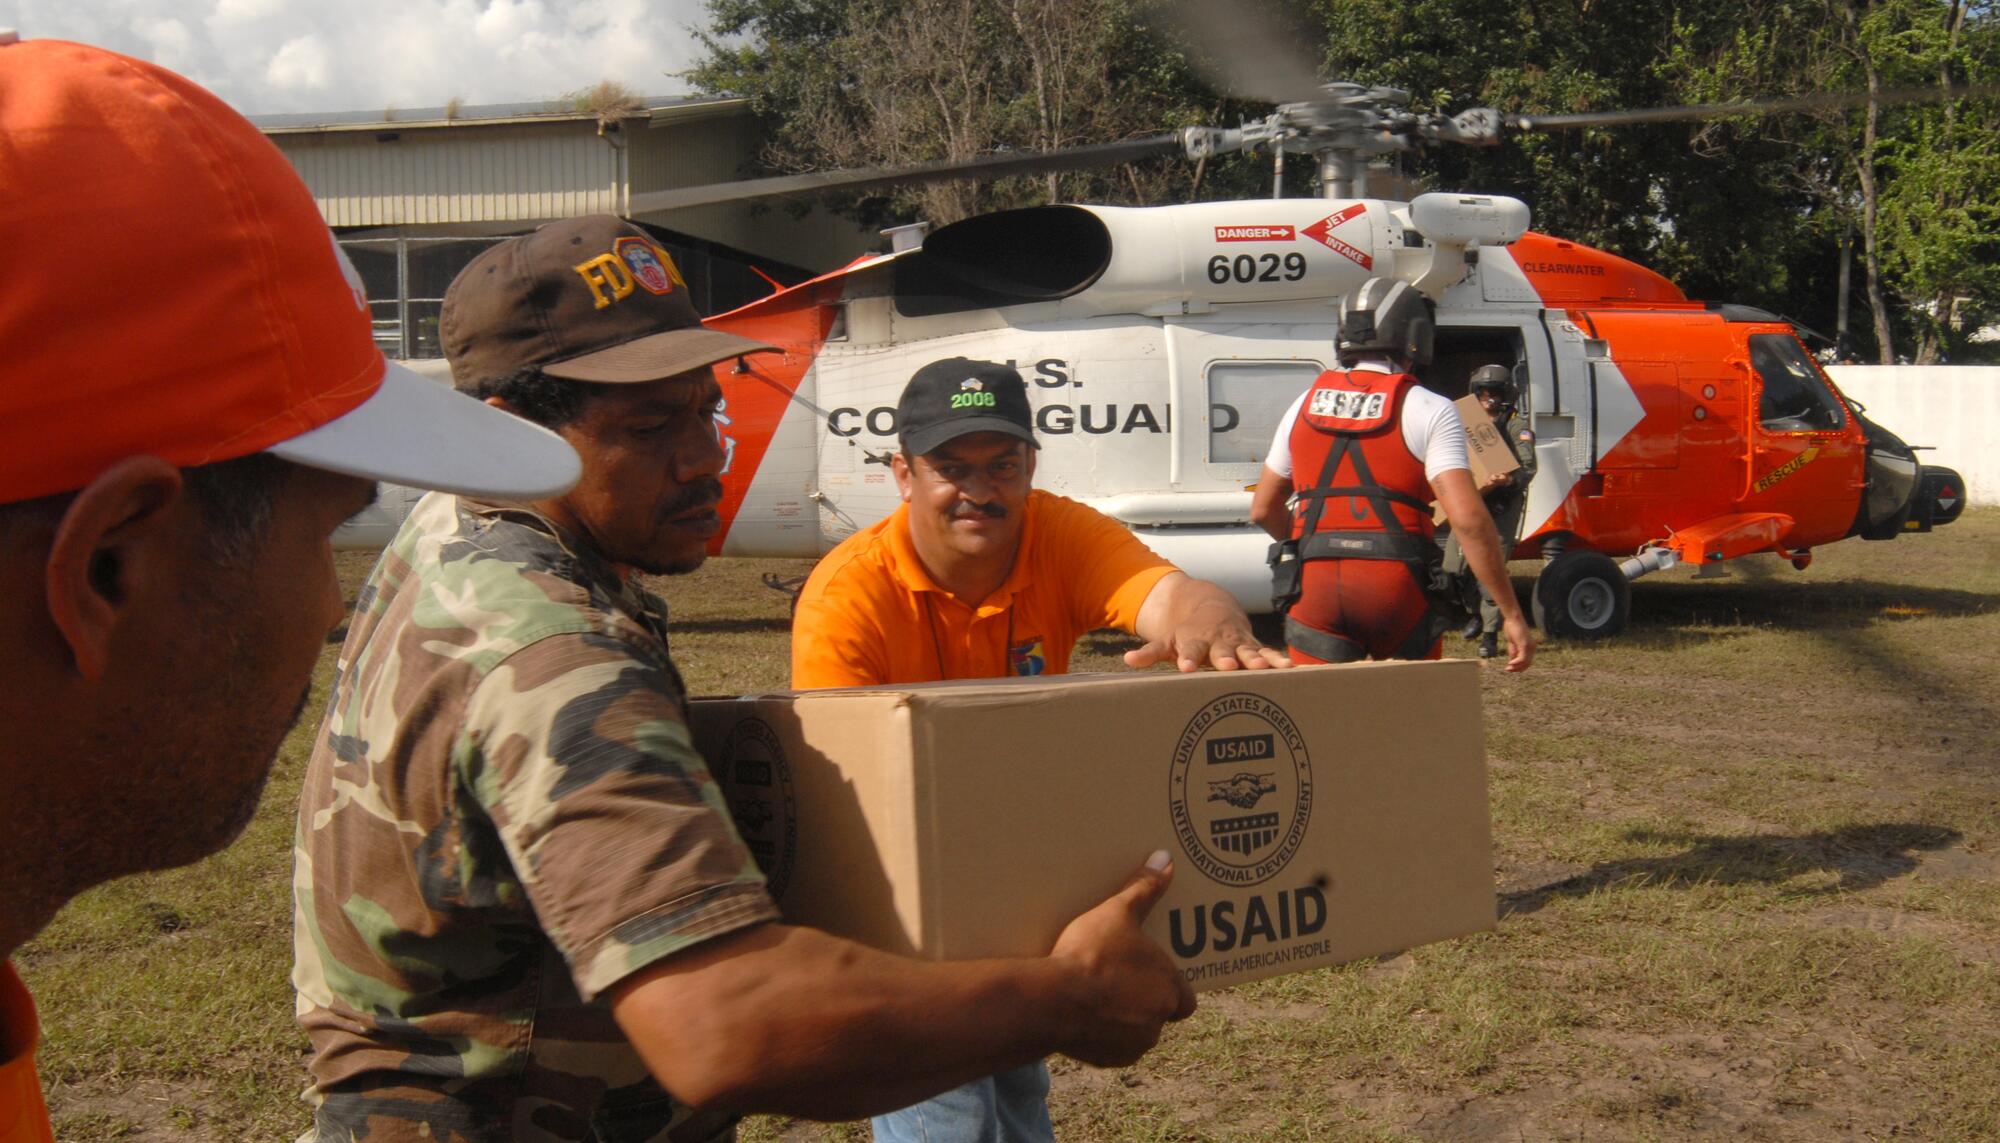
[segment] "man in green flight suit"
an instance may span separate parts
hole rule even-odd
[[[1510,555],[1518,540],[1529,487],[1536,470],[1535,439],[1526,416],[1518,412],[1518,388],[1511,371],[1506,366],[1495,364],[1480,367],[1471,376],[1468,387],[1514,452],[1519,467],[1509,473],[1492,476],[1480,489],[1498,532],[1503,553]],[[1478,656],[1483,659],[1497,657],[1501,616],[1497,603],[1481,585],[1479,616],[1468,623],[1464,633],[1467,639],[1479,638]],[[1464,566],[1454,540],[1446,557],[1448,568]]]

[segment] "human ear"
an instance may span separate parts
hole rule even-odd
[[[891,457],[891,469],[896,482],[901,500],[906,503],[910,501],[912,493],[912,475],[910,463],[904,453],[898,452]]]
[[[77,492],[56,528],[45,567],[44,588],[49,615],[68,646],[78,674],[87,680],[100,679],[109,662],[111,641],[120,623],[143,604],[144,587],[162,574],[171,547],[180,539],[174,532],[188,523],[171,510],[185,493],[177,468],[158,457],[143,456],[123,459]]]

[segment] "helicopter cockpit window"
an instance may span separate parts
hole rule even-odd
[[[1303,393],[1326,367],[1318,361],[1252,361],[1230,360],[1211,362],[1207,371],[1209,410],[1208,462],[1213,463],[1261,463],[1268,453],[1279,422],[1289,405]]]
[[[1752,365],[1761,380],[1760,417],[1763,427],[1776,432],[1813,432],[1837,430],[1844,425],[1844,411],[1797,339],[1785,334],[1752,334],[1748,340]]]

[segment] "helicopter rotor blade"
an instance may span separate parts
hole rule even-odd
[[[1763,98],[1717,103],[1615,111],[1541,115],[1505,115],[1504,126],[1517,131],[1534,131],[1688,121],[1748,115],[1769,115],[1805,111],[1840,110],[1864,106],[1872,100],[1867,91],[1845,91]],[[2000,86],[1988,85],[1952,88],[1929,87],[1888,89],[1873,94],[1873,101],[1883,106],[1961,98],[1983,98],[2000,94]]]
[[[718,183],[631,195],[628,210],[636,214],[838,191],[854,191],[959,179],[993,179],[1007,176],[1099,167],[1184,151],[1180,133],[1165,133],[1111,143],[1086,145],[1043,151],[1022,151],[912,165],[839,170]]]
[[[1262,8],[1252,3],[1221,4],[1212,0],[1185,0],[1166,6],[1167,17],[1182,33],[1191,66],[1219,92],[1259,101],[1280,104],[1314,101],[1323,98],[1323,81],[1313,63],[1295,51],[1300,38],[1279,27]]]

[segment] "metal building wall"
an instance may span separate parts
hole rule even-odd
[[[816,206],[802,216],[783,203],[719,205],[639,215],[638,219],[789,265],[825,270],[845,263],[879,243],[875,233]],[[710,117],[689,121],[674,121],[630,130],[629,170],[634,194],[736,180],[752,176],[748,166],[760,139],[756,132],[746,129],[746,118]]]
[[[273,139],[312,189],[328,224],[336,228],[545,220],[591,213],[622,213],[626,190],[623,141],[616,132],[599,137],[590,125],[571,122],[559,126],[468,126],[461,128],[276,134]]]

